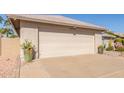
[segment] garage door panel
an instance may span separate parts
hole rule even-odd
[[[47,31],[44,30],[46,29],[40,28],[39,31],[39,54],[40,58],[50,57],[67,56],[73,55],[88,54],[93,54],[94,52],[94,35],[92,34],[88,35],[84,34],[73,34],[73,30],[72,33],[65,33],[64,34],[63,30],[59,29],[58,34],[57,32],[55,28],[54,28],[55,30],[52,29],[52,28],[48,30],[46,27]],[[67,31],[68,32],[68,28]]]

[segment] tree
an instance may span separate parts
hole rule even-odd
[[[0,37],[2,37],[3,30],[4,29],[0,28]],[[0,15],[0,24],[2,24],[4,20]]]
[[[1,23],[3,27],[0,29],[0,32],[1,36],[11,37],[15,36],[13,37],[17,36],[15,35],[13,30],[12,27],[11,23],[9,19],[7,17],[3,19],[2,15],[1,17],[0,15],[0,25]]]
[[[0,15],[0,23],[1,25],[4,20]]]
[[[10,37],[9,36],[14,34],[12,29],[11,24],[8,18],[4,21],[4,28],[6,36],[6,37]]]

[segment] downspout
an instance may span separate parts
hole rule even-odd
[[[40,56],[40,51],[39,53],[40,47],[39,49],[40,45],[39,47],[40,44],[39,39],[39,27],[37,23],[38,34],[38,38],[37,36],[38,42],[38,48],[37,53],[38,51],[37,57],[39,60]]]
[[[94,53],[96,54],[97,53],[96,46],[96,30],[94,33]]]

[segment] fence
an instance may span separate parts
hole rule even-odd
[[[20,53],[20,43],[19,38],[1,38],[0,41],[0,54],[1,56],[10,57],[15,57],[19,55]]]

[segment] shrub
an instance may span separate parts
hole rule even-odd
[[[122,45],[124,45],[124,39],[122,39]]]
[[[22,44],[22,48],[24,51],[24,58],[26,62],[28,62],[32,61],[33,57],[33,47],[32,42],[26,41]]]
[[[5,34],[5,30],[4,29],[0,29],[0,33],[3,34]]]
[[[24,49],[25,51],[25,49],[29,50],[33,48],[32,44],[33,43],[26,40],[25,41],[22,45],[22,49]]]
[[[124,47],[120,47],[116,48],[116,51],[123,52],[124,52]]]
[[[118,42],[122,43],[122,40],[124,39],[118,38],[115,40],[115,43]]]
[[[103,48],[104,50],[104,46],[103,45],[99,45],[101,46],[98,46],[98,48]]]
[[[113,51],[114,50],[113,46],[106,48],[106,51]]]
[[[19,36],[16,35],[12,35],[8,38],[15,38]]]
[[[98,46],[98,52],[99,54],[103,54],[104,48],[104,47],[105,46],[102,45]]]
[[[106,51],[113,51],[114,49],[114,47],[112,45],[112,41],[110,39],[107,49],[106,47]]]

